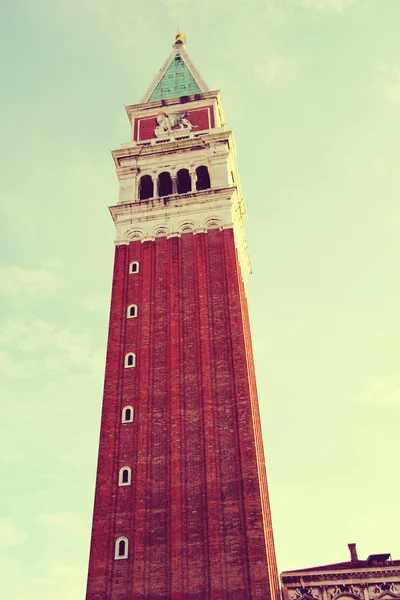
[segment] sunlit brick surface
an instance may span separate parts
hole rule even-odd
[[[274,551],[246,300],[238,265],[232,229],[215,229],[208,232],[120,245],[116,249],[103,408],[87,596],[87,600],[278,600],[278,582]],[[114,560],[114,544],[119,535],[129,538],[129,558]],[[123,465],[132,468],[132,485],[118,487],[118,472]],[[121,423],[122,408],[129,404],[135,408],[134,423]],[[124,369],[124,354],[136,352],[136,368]],[[126,311],[129,304],[138,304],[138,318],[126,319]],[[139,274],[128,274],[129,263],[139,261]]]

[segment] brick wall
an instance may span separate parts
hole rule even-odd
[[[100,443],[88,585],[87,600],[246,600],[278,598],[278,583],[273,543],[246,299],[239,274],[232,230],[211,230],[207,233],[185,235],[117,247],[114,273]],[[114,544],[119,535],[129,538],[129,558],[114,560]],[[118,472],[123,465],[132,468],[132,485],[118,487]],[[129,404],[135,407],[134,423],[121,423],[122,407]],[[136,368],[124,369],[124,354],[136,352]],[[131,303],[138,304],[138,318],[126,319],[126,308]],[[128,274],[129,264],[136,259],[140,265],[139,274]]]

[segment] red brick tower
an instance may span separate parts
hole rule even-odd
[[[126,108],[132,127],[132,140],[113,153],[120,185],[119,203],[110,208],[117,230],[113,284],[87,594],[86,600],[278,600],[278,581],[266,479],[245,286],[249,263],[243,227],[245,208],[239,183],[233,134],[226,128],[219,91],[209,91],[186,53],[184,35],[178,32],[171,54],[140,103]]]

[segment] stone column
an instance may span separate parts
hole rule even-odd
[[[140,178],[137,176],[136,175],[134,186],[134,201],[136,201],[140,199],[139,197],[140,185]]]
[[[156,175],[152,175],[153,185],[153,198],[157,198],[158,196],[158,176]]]
[[[196,192],[196,185],[197,179],[196,172],[194,171],[190,171],[191,183],[192,192]]]
[[[171,174],[172,184],[172,194],[176,194],[178,193],[177,186],[177,175],[175,174]]]

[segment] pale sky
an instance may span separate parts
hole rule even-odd
[[[0,296],[2,320],[0,351],[2,416],[0,443],[0,567],[1,597],[10,600],[75,600],[84,599],[92,512],[115,231],[106,206],[116,203],[118,186],[110,151],[129,139],[129,126],[123,105],[137,103],[170,52],[177,25],[187,33],[187,51],[211,89],[221,89],[228,124],[235,132],[241,181],[249,216],[246,228],[253,271],[248,290],[279,571],[348,560],[347,542],[357,542],[360,557],[385,551],[400,559],[399,491],[400,334],[400,180],[400,0],[243,0],[236,4],[230,0],[4,0],[1,9],[1,226]]]

